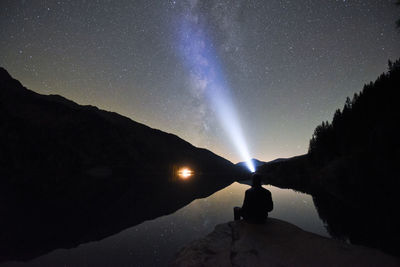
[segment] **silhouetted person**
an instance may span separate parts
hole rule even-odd
[[[234,216],[235,220],[240,220],[241,216],[247,221],[253,223],[264,223],[268,216],[268,212],[273,211],[273,203],[272,199],[271,192],[261,186],[261,176],[258,174],[253,174],[252,187],[245,192],[245,196],[242,208],[238,207],[234,207]]]

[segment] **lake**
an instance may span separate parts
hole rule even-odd
[[[124,230],[119,233],[96,242],[90,242],[71,249],[57,249],[50,253],[24,263],[18,262],[7,262],[0,265],[1,266],[163,266],[167,264],[181,247],[194,240],[202,237],[211,232],[217,224],[223,223],[233,220],[233,207],[242,205],[245,190],[249,188],[249,185],[236,182],[205,198],[197,199],[184,207],[171,214],[147,221]],[[312,196],[287,189],[282,189],[269,185],[264,187],[271,191],[274,203],[274,209],[269,216],[290,222],[305,230],[329,237],[328,233],[315,208]]]

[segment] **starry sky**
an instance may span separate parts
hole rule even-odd
[[[400,16],[400,8],[395,5],[393,0],[272,0],[268,1],[254,0],[229,1],[225,0],[177,0],[113,1],[109,0],[79,1],[1,0],[0,5],[0,65],[28,88],[42,94],[59,94],[80,104],[88,104],[119,113],[151,127],[175,134],[197,146],[206,148],[234,162],[242,161],[241,156],[229,140],[227,130],[217,115],[216,101],[212,101],[203,80],[212,74],[201,67],[212,65],[212,69],[228,95],[251,156],[265,161],[307,153],[309,140],[316,126],[324,120],[331,120],[335,109],[342,107],[346,98],[361,90],[363,86],[387,69],[387,61],[397,59],[400,54],[400,30],[395,28],[395,22]]]

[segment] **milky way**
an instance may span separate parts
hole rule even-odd
[[[335,109],[342,107],[346,97],[362,89],[363,84],[373,80],[386,69],[388,59],[396,59],[400,54],[400,32],[394,25],[400,14],[400,7],[396,7],[391,0],[366,0],[242,1],[126,1],[28,1],[2,0],[0,4],[0,64],[27,87],[37,92],[47,94],[60,94],[81,104],[89,104],[117,112],[155,128],[174,133],[197,146],[204,147],[234,162],[243,160],[230,141],[206,90],[202,85],[205,81],[188,62],[181,42],[185,24],[181,14],[197,16],[207,43],[207,60],[215,66],[217,81],[231,100],[235,113],[252,156],[264,160],[301,154],[307,152],[308,142],[316,125],[323,120],[330,120]]]

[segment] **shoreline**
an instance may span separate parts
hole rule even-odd
[[[324,237],[301,229],[293,224],[274,218],[269,218],[266,224],[249,224],[242,220],[217,225],[213,231],[205,237],[192,242],[180,250],[169,266],[294,266],[400,266],[400,259],[375,249],[362,246],[349,244],[341,241]]]

